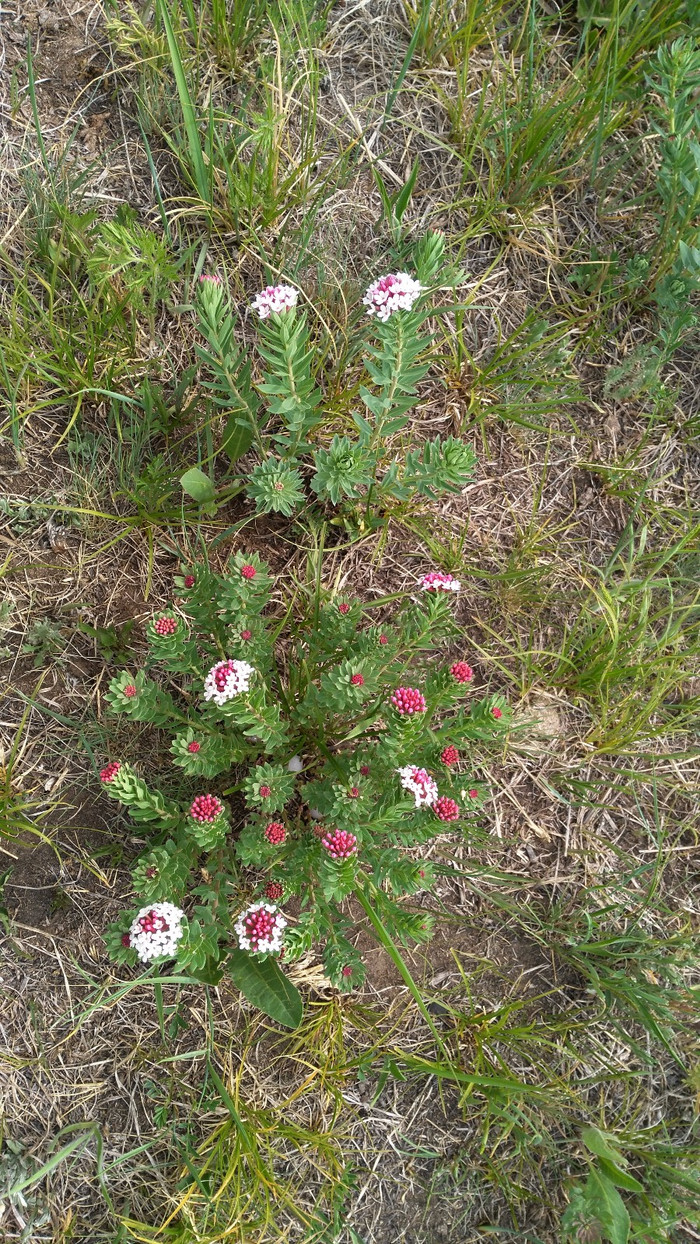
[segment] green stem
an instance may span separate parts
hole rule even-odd
[[[450,1065],[453,1061],[438,1030],[423,1000],[421,993],[395,944],[383,926],[375,909],[364,891],[358,883],[354,891],[355,896],[363,908],[374,930],[378,940],[387,952],[397,968],[430,1029],[441,1052]],[[377,893],[376,888],[365,874],[363,876],[369,893]]]

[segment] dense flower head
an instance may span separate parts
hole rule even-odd
[[[446,796],[442,796],[436,800],[433,806],[433,810],[440,820],[447,822],[455,821],[459,819],[460,813],[459,805],[452,799]]]
[[[425,698],[420,691],[414,688],[406,687],[401,686],[391,695],[391,702],[397,712],[404,716],[426,711],[427,705]]]
[[[350,605],[346,602],[343,602],[338,605],[338,611],[341,615],[345,615],[349,613],[350,609]]]
[[[500,719],[503,715],[502,710],[496,706],[491,709],[492,715],[495,719]]]
[[[385,323],[394,312],[402,310],[410,311],[421,293],[423,286],[406,272],[399,272],[380,277],[369,286],[362,301],[367,308],[367,315],[376,317]]]
[[[362,764],[359,771],[362,776],[368,776],[370,772],[370,766],[366,764]]]
[[[273,821],[268,824],[264,831],[264,835],[268,842],[273,845],[280,845],[284,843],[286,839],[286,829],[283,823]]]
[[[241,567],[240,573],[242,577],[247,580],[251,580],[256,577],[257,571],[255,567],[251,564],[246,564]]]
[[[356,786],[352,786],[348,792],[349,797],[355,799],[360,797],[360,789]]]
[[[187,588],[192,588],[195,584],[196,580],[194,575],[189,574],[184,577],[184,586]]]
[[[185,913],[173,904],[166,902],[159,902],[143,908],[138,912],[129,929],[130,946],[137,951],[140,961],[145,963],[162,956],[175,957],[178,944],[183,935],[182,921]]]
[[[195,796],[188,813],[193,820],[203,823],[210,823],[217,819],[224,811],[224,805],[216,796],[209,794]]]
[[[350,684],[356,686],[360,686],[364,685],[365,680],[363,674],[358,672],[353,674],[350,679]]]
[[[272,791],[268,784],[264,784],[259,787],[259,793],[260,797],[264,798],[268,798],[272,795]]]
[[[326,833],[321,840],[321,844],[333,860],[342,861],[350,858],[357,853],[357,839],[355,835],[343,830],[337,829]]]
[[[111,783],[121,767],[121,762],[116,761],[112,761],[100,771],[100,779],[103,783],[107,784]]]
[[[129,698],[133,698],[137,693],[137,687],[133,684],[129,684],[123,687],[123,694]]]
[[[189,753],[196,754],[201,749],[201,745],[197,740],[193,740],[188,744],[187,749]]]
[[[286,284],[280,284],[275,286],[268,286],[256,295],[251,305],[261,319],[266,319],[272,314],[279,314],[292,309],[296,306],[298,299],[298,290]]]
[[[461,583],[450,574],[437,571],[431,571],[424,576],[421,581],[421,590],[426,591],[432,591],[459,592],[461,589]]]
[[[282,883],[275,880],[267,881],[265,888],[265,896],[272,901],[282,898],[284,891],[284,887]]]
[[[230,659],[217,663],[207,674],[204,684],[204,700],[212,700],[220,707],[239,694],[249,690],[250,679],[254,671],[252,666],[244,661]]]
[[[157,634],[164,637],[175,634],[177,627],[177,619],[166,616],[161,616],[156,619],[154,623],[154,629]]]
[[[457,661],[451,665],[450,672],[455,680],[459,683],[465,684],[471,681],[473,677],[473,671],[466,661]]]
[[[479,795],[479,791],[475,788],[473,788],[468,790],[467,794],[470,799],[477,799]]]
[[[259,902],[252,905],[242,913],[234,927],[238,937],[240,949],[254,953],[278,953],[282,948],[283,931],[288,922],[273,903]]]
[[[423,768],[413,765],[407,765],[396,770],[400,777],[402,787],[414,795],[415,807],[432,806],[438,798],[438,788],[436,782]]]
[[[353,968],[349,965],[345,965],[342,969],[342,976],[347,978],[353,975]]]
[[[205,273],[200,275],[199,280],[200,285],[205,285],[208,283],[218,286],[222,285],[221,277],[216,274],[209,274]]]
[[[244,629],[240,634],[241,640],[248,642],[252,637],[252,632],[248,629]]]
[[[388,637],[383,634],[379,636],[379,641],[378,641],[381,645],[385,645],[388,644]]]
[[[460,758],[458,750],[454,745],[448,745],[441,753],[441,761],[448,767],[457,764]]]

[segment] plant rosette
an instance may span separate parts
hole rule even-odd
[[[147,825],[150,841],[131,871],[139,906],[114,925],[108,936],[111,951],[122,962],[135,963],[134,946],[123,942],[144,904],[171,904],[183,913],[182,936],[166,945],[178,967],[212,979],[229,965],[234,979],[253,1002],[286,1023],[297,1013],[292,986],[280,968],[318,945],[330,980],[344,992],[362,982],[364,969],[356,950],[347,901],[354,893],[370,901],[388,936],[404,944],[430,937],[434,921],[410,899],[432,885],[432,871],[420,851],[432,838],[477,833],[473,819],[489,793],[470,771],[475,748],[501,747],[511,719],[504,697],[475,693],[471,666],[454,646],[462,634],[454,619],[455,589],[432,586],[399,604],[389,625],[377,626],[370,609],[344,597],[312,603],[308,618],[294,619],[286,643],[278,621],[281,584],[269,609],[273,583],[266,566],[254,556],[238,552],[222,575],[203,565],[192,568],[193,588],[179,600],[176,630],[162,625],[157,638],[167,640],[180,630],[183,644],[198,644],[197,674],[192,676],[190,647],[180,686],[168,672],[168,691],[144,671],[120,674],[110,683],[109,702],[114,713],[172,731],[171,756],[192,793],[177,802],[145,781],[133,767],[117,760],[106,763],[100,774],[104,791],[127,808],[136,823]],[[255,618],[258,663],[234,653],[212,661],[212,654],[231,652],[231,634],[247,630]],[[301,900],[294,920],[279,907],[295,895]],[[171,652],[160,663],[171,672]],[[165,609],[155,619],[175,617]],[[246,954],[256,961],[245,969]]]

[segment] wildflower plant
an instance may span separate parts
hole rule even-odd
[[[150,841],[131,871],[136,903],[108,932],[112,956],[124,963],[177,961],[178,969],[214,981],[227,969],[248,998],[284,1022],[295,1023],[295,991],[279,967],[318,947],[333,985],[344,992],[363,982],[364,966],[355,944],[353,896],[376,912],[389,936],[405,945],[430,938],[434,917],[412,897],[432,886],[433,872],[419,849],[440,834],[469,831],[484,791],[470,769],[473,743],[503,742],[510,716],[503,698],[474,695],[470,666],[455,658],[462,633],[454,621],[455,589],[436,582],[406,597],[389,624],[378,625],[369,609],[346,599],[316,599],[307,621],[279,623],[279,592],[271,606],[272,578],[257,556],[234,555],[223,575],[201,565],[179,579],[180,599],[165,615],[176,625],[148,624],[149,668],[113,677],[107,697],[113,712],[168,732],[172,762],[182,770],[187,796],[179,801],[149,786],[131,765],[110,759],[100,773],[104,791],[125,806]],[[165,676],[168,690],[150,673],[159,667]]]
[[[430,232],[414,250],[415,276],[402,272],[384,275],[370,284],[364,299],[363,332],[349,351],[351,375],[325,375],[323,352],[315,350],[313,328],[294,288],[284,284],[264,288],[251,303],[263,373],[256,378],[251,360],[236,343],[236,323],[229,298],[220,277],[205,275],[198,282],[196,302],[199,329],[205,343],[197,346],[205,387],[214,406],[228,417],[222,446],[234,464],[250,451],[258,460],[245,464],[245,491],[259,513],[277,512],[289,517],[311,501],[338,508],[362,529],[379,521],[392,507],[413,505],[418,500],[461,491],[473,474],[474,456],[470,447],[460,439],[436,437],[401,454],[392,449],[393,439],[407,427],[409,413],[419,400],[418,386],[430,368],[425,356],[431,338],[422,331],[429,312],[425,305],[430,288],[460,279],[445,268],[443,235]],[[328,419],[327,389],[352,395],[350,402],[336,412],[353,432],[342,430],[321,443],[320,434]],[[356,357],[364,352],[364,376],[357,374]]]

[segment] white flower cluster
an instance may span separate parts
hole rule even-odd
[[[282,948],[284,927],[289,923],[274,904],[259,902],[252,905],[243,912],[234,926],[239,942],[240,949],[254,953],[278,953]]]
[[[173,904],[166,902],[157,902],[141,909],[131,924],[128,935],[131,948],[135,949],[141,962],[147,963],[161,956],[176,957],[178,944],[184,933],[182,922],[185,913]]]
[[[251,676],[254,672],[254,667],[242,660],[229,659],[218,663],[210,670],[205,679],[203,698],[208,701],[213,701],[220,707],[238,695],[249,690]]]
[[[398,769],[402,787],[414,795],[416,808],[423,806],[432,806],[438,797],[438,787],[434,779],[423,769],[414,765],[410,765]]]
[[[461,589],[461,583],[450,574],[437,571],[431,571],[422,578],[421,585],[421,590],[426,591],[434,591],[459,592]]]
[[[257,294],[251,305],[261,319],[267,318],[273,313],[278,314],[294,308],[298,300],[298,291],[289,285],[281,284],[276,286],[268,286]]]
[[[386,322],[393,313],[400,310],[410,311],[423,290],[421,284],[405,272],[384,275],[370,285],[362,301],[367,308],[367,314],[371,316],[376,315],[379,320]]]

